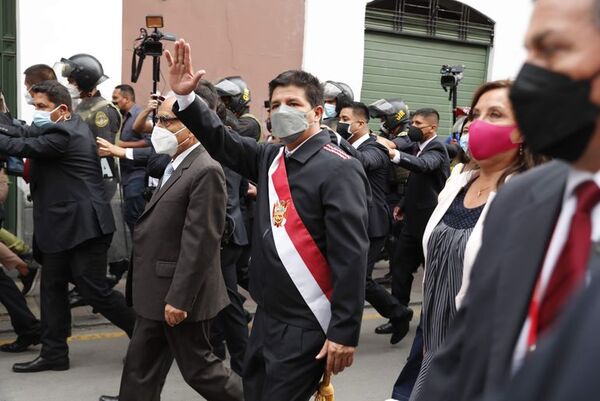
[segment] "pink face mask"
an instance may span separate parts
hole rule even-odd
[[[474,120],[469,127],[469,134],[468,147],[473,158],[479,161],[488,159],[499,154],[519,147],[521,143],[513,143],[511,139],[511,133],[518,127],[515,125],[496,125],[488,123],[482,120]]]

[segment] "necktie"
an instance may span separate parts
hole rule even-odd
[[[571,222],[567,241],[563,248],[549,282],[540,306],[538,328],[538,333],[542,333],[551,326],[572,294],[580,285],[584,279],[591,248],[592,223],[591,212],[596,204],[600,201],[600,188],[592,181],[587,181],[576,187],[577,203],[576,210]]]
[[[166,167],[162,177],[161,179],[161,183],[160,187],[162,188],[174,171],[174,169],[172,163],[169,163]]]

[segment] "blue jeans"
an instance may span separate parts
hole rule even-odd
[[[145,181],[144,177],[130,179],[123,187],[124,207],[124,219],[130,230],[131,234],[133,234],[133,229],[135,224],[145,208],[145,200],[143,195],[145,186]]]
[[[423,358],[423,335],[421,327],[421,323],[418,324],[415,336],[407,361],[393,387],[392,398],[399,401],[408,401],[420,371]]]

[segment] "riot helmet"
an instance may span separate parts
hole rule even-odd
[[[342,82],[326,81],[323,85],[324,100],[327,102],[335,101],[335,110],[336,116],[340,114],[341,109],[351,104],[354,100],[354,95],[352,90],[349,85]]]
[[[389,132],[393,132],[398,127],[406,126],[410,121],[410,112],[408,107],[404,101],[400,99],[380,99],[371,104],[368,108],[371,117],[381,119],[383,123],[381,127]]]
[[[249,106],[251,99],[250,91],[245,81],[239,76],[230,76],[220,80],[215,86],[219,95],[222,99],[227,108],[236,114],[241,116]]]
[[[59,71],[62,76],[75,82],[79,90],[83,92],[91,92],[95,87],[108,79],[104,72],[101,64],[95,57],[88,54],[77,54],[67,59],[63,58],[59,64]]]

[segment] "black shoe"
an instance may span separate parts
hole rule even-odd
[[[108,270],[111,276],[113,276],[117,281],[118,282],[122,277],[127,270],[128,270],[130,263],[128,259],[123,259],[115,262],[111,262],[110,261]]]
[[[69,305],[71,309],[74,308],[87,305],[86,304],[86,303],[78,292],[77,288],[73,288],[68,294],[69,301]]]
[[[34,337],[25,338],[21,337],[17,338],[17,340],[11,343],[0,346],[0,351],[10,353],[18,353],[26,351],[31,345],[35,345],[39,344],[40,340],[39,335]]]
[[[69,369],[69,359],[66,357],[60,359],[54,360],[47,360],[40,356],[32,361],[23,363],[17,363],[13,365],[13,371],[19,373],[39,372],[44,371],[50,370],[57,371],[64,371]]]
[[[374,280],[375,283],[382,285],[391,285],[392,279],[392,274],[390,273],[388,273],[382,277],[376,278]]]
[[[408,307],[402,317],[392,319],[391,323],[393,327],[393,331],[392,335],[390,339],[390,344],[394,345],[401,341],[408,333],[409,329],[410,322],[413,316],[413,310]]]
[[[23,295],[27,295],[32,291],[35,286],[38,270],[38,268],[36,267],[29,266],[29,273],[25,276],[19,274],[19,276],[18,276],[21,281],[23,285],[22,291],[21,291]]]
[[[392,323],[388,321],[388,322],[381,325],[375,328],[375,333],[378,334],[392,334],[393,332],[393,328]]]
[[[112,396],[102,395],[101,397],[100,395],[99,401],[117,401],[119,400],[119,396]]]

